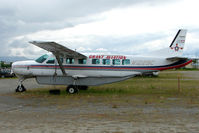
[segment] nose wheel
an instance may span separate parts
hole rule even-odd
[[[18,85],[17,89],[16,87],[16,92],[22,92],[26,91],[26,88],[22,85]]]
[[[19,84],[16,89],[16,92],[22,92],[26,91],[26,89],[23,85],[22,82],[26,79],[24,78],[20,78],[19,80]]]

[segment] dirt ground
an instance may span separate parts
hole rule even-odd
[[[0,133],[25,133],[29,132],[48,133],[62,133],[69,132],[73,133],[77,132],[88,133],[128,133],[140,133],[144,132],[149,133],[157,132],[166,133],[170,132],[177,133],[186,133],[188,132],[195,133],[199,132],[199,105],[197,101],[199,97],[195,99],[190,98],[172,97],[156,97],[160,102],[150,102],[150,100],[146,101],[146,99],[151,99],[151,96],[135,95],[136,96],[128,95],[92,95],[56,96],[50,96],[36,97],[32,96],[30,97],[23,94],[16,95],[13,89],[17,83],[17,79],[0,79]],[[192,80],[192,78],[199,80],[199,71],[189,72],[184,71],[183,74],[188,74]],[[44,87],[36,84],[34,80],[29,80],[25,83],[30,88]]]

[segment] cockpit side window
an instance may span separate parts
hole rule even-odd
[[[45,63],[50,64],[54,64],[55,62],[55,58],[51,57],[53,58],[51,58]]]
[[[43,63],[49,56],[46,54],[44,55],[43,55],[37,59],[35,61],[39,63]]]
[[[59,60],[61,63],[62,65],[64,62],[64,61],[63,57],[60,57]],[[56,60],[57,60],[57,59],[56,58]],[[58,61],[57,62],[58,64]]]

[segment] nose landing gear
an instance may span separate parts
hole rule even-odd
[[[16,87],[16,92],[22,92],[26,91],[26,88],[21,84],[22,85],[18,85],[17,89]]]
[[[23,85],[22,83],[25,79],[24,78],[20,78],[19,80],[19,84],[16,89],[16,92],[22,92],[26,91],[26,89]]]

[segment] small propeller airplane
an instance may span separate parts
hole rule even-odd
[[[74,51],[55,42],[31,41],[31,43],[39,47],[52,53],[43,55],[37,59],[32,61],[20,61],[12,63],[12,71],[16,74],[19,79],[19,84],[17,88],[16,87],[16,92],[22,92],[27,90],[22,84],[25,79],[30,78],[36,78],[37,84],[62,85],[67,85],[66,91],[70,94],[76,93],[81,89],[87,90],[88,86],[93,86],[111,83],[120,81],[128,79],[142,74],[149,73],[158,72],[164,70],[182,67],[192,62],[192,60],[182,56],[185,42],[186,34],[187,30],[181,29],[177,33],[175,37],[169,47],[140,56],[113,55],[89,55],[87,56],[78,52]]]

